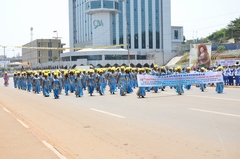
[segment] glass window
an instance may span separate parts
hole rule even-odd
[[[179,34],[178,30],[174,30],[174,39],[179,39]]]
[[[128,55],[105,55],[105,60],[128,60]],[[135,55],[130,55],[130,59],[132,60],[135,59]]]
[[[156,48],[159,49],[160,49],[160,25],[159,10],[159,0],[156,0],[155,3],[156,18]]]
[[[142,28],[142,48],[146,48],[146,35],[145,20],[145,7],[144,3],[145,5],[145,0],[141,0],[141,14]]]
[[[48,47],[52,47],[52,42],[49,42],[48,45]]]
[[[41,55],[39,50],[38,53],[38,57],[42,56]]]
[[[147,56],[145,55],[137,55],[137,60],[146,60],[147,58]]]
[[[40,42],[39,41],[37,45],[38,45],[39,48],[40,46]]]
[[[114,9],[113,5],[113,1],[108,1],[104,0],[103,3],[103,8],[105,8]]]
[[[91,1],[91,9],[94,9],[101,8],[101,1]]]
[[[119,44],[123,44],[123,4],[121,3],[119,3],[120,12],[119,15]]]
[[[113,16],[112,19],[113,35],[113,43],[115,46],[116,42],[116,15],[111,15]]]
[[[48,57],[52,57],[52,50],[49,50],[48,53]]]
[[[130,0],[127,0],[127,10],[126,14],[127,18],[127,25],[128,35],[127,36],[128,40],[129,48],[131,48],[131,28],[130,24],[131,26],[130,21]]]
[[[52,61],[52,58],[49,58],[48,61]]]
[[[118,11],[119,7],[119,3],[117,2],[115,2],[115,9],[117,9]]]
[[[87,59],[88,61],[101,60],[102,60],[102,55],[88,55],[90,56],[84,55],[86,56],[72,56],[71,59],[73,61],[77,61],[79,59]]]
[[[138,0],[134,0],[134,18],[135,16],[134,21],[134,48],[137,49],[138,49]]]
[[[152,19],[152,1],[149,1],[148,6],[148,10],[149,14],[148,12],[149,20],[149,48],[152,49],[153,47],[153,31],[152,33],[153,29],[152,24],[153,24]]]

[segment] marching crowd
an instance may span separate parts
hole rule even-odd
[[[240,67],[236,67],[224,68],[220,65],[217,69],[208,70],[202,67],[202,68],[193,71],[190,67],[183,69],[182,67],[170,68],[167,69],[165,66],[159,67],[155,64],[153,68],[140,68],[124,67],[124,66],[116,68],[115,67],[103,68],[98,68],[86,70],[57,70],[53,71],[47,70],[43,70],[35,71],[29,70],[25,72],[15,72],[13,77],[14,87],[19,89],[24,90],[38,94],[42,92],[45,97],[49,97],[52,91],[55,99],[58,99],[60,94],[64,91],[65,95],[69,95],[69,93],[75,93],[76,97],[82,97],[86,89],[91,97],[94,93],[94,90],[101,95],[104,95],[108,85],[110,94],[115,94],[119,88],[120,96],[124,96],[129,93],[132,93],[134,88],[138,88],[136,93],[138,97],[144,98],[146,96],[146,92],[155,91],[153,92],[158,93],[159,89],[164,92],[165,87],[138,87],[137,76],[139,74],[147,74],[155,76],[161,76],[184,73],[199,72],[214,71],[212,72],[220,71],[223,73],[223,77],[224,83],[220,82],[216,84],[216,93],[222,93],[223,91],[224,85],[234,85],[233,76],[235,76],[235,84],[239,86],[240,84]],[[191,85],[179,85],[173,87],[180,96],[184,92],[184,88],[187,90],[191,89]],[[7,72],[5,72],[4,80],[6,87],[8,84],[8,77]],[[206,88],[206,84],[199,84],[200,91],[204,91]]]

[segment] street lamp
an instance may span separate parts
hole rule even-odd
[[[14,59],[15,57],[15,50],[11,50],[14,52]]]
[[[52,38],[58,39],[58,31],[56,30],[52,32],[56,33],[56,37],[54,37]]]

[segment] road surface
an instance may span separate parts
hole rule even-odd
[[[135,89],[133,93],[123,97],[119,96],[119,92],[114,95],[110,95],[107,90],[105,95],[101,96],[95,92],[94,96],[89,96],[85,90],[83,97],[77,98],[72,93],[68,96],[62,94],[59,99],[54,99],[52,94],[47,98],[40,94],[36,94],[13,88],[12,84],[8,87],[4,87],[2,79],[0,79],[0,119],[1,123],[0,128],[0,158],[21,158],[37,158],[32,156],[38,156],[38,158],[88,159],[177,159],[240,159],[240,97],[239,99],[240,88],[225,88],[224,94],[217,94],[213,87],[208,87],[205,92],[201,92],[199,88],[193,87],[188,92],[186,89],[184,95],[180,96],[176,94],[174,90],[167,88],[164,92],[154,93],[147,93],[146,99],[137,98]]]

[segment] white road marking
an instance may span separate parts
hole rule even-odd
[[[42,143],[52,151],[61,159],[68,159],[64,156],[51,145],[45,141],[43,139]]]
[[[118,115],[111,113],[100,110],[92,108],[90,109],[94,111],[95,111],[106,114],[120,118],[126,118],[126,117],[119,115]]]
[[[3,110],[6,111],[6,112],[11,114],[11,112],[5,108],[3,106]]]
[[[18,122],[22,124],[25,128],[29,129],[29,128],[25,123],[18,119],[17,120]]]
[[[207,98],[211,99],[224,100],[232,101],[236,101],[240,102],[240,100],[236,99],[224,98],[213,97],[205,96],[189,95],[185,95],[188,96],[194,97]]]
[[[213,111],[198,109],[192,108],[188,108],[189,110],[198,111],[209,113],[217,114],[222,115],[228,116],[239,117],[240,119],[240,115],[226,113]]]
[[[240,102],[240,100],[238,99],[223,98],[215,97],[204,96],[192,95],[191,95],[183,94],[183,96],[197,97],[200,98],[206,98],[213,99],[222,100],[235,101]],[[178,95],[176,93],[162,92],[165,94]]]

